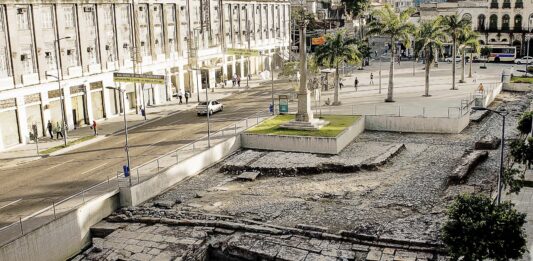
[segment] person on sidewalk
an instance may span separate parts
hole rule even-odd
[[[357,91],[358,85],[359,82],[357,77],[355,77],[354,84],[355,91]]]
[[[240,87],[241,80],[240,76],[237,76],[237,83],[239,89]]]
[[[474,77],[473,82],[476,83],[477,83],[477,80],[478,76],[477,72],[478,71],[474,72]]]
[[[92,127],[94,134],[94,136],[97,136],[98,135],[97,128],[97,124],[95,120],[93,120]]]
[[[370,76],[370,85],[373,85],[374,84],[373,79],[373,73],[371,73]]]
[[[182,94],[181,90],[179,90],[178,95],[179,100],[179,104],[182,104],[182,98],[183,94]]]
[[[49,120],[47,124],[47,129],[50,135],[51,139],[53,139],[53,126],[50,120]]]
[[[59,135],[60,136],[63,138],[64,137],[62,131],[63,131],[60,122],[57,122],[56,125],[56,139],[59,139]]]
[[[342,90],[343,84],[342,82],[339,82],[339,89]]]
[[[185,93],[185,98],[186,104],[188,104],[189,96],[190,98],[190,94],[187,90]]]

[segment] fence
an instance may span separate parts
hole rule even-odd
[[[123,173],[110,173],[106,180],[86,188],[81,191],[59,201],[53,203],[49,206],[31,215],[24,217],[9,225],[0,228],[0,246],[4,245],[19,237],[32,231],[68,213],[92,199],[105,193],[115,190],[122,186],[127,186],[139,183],[149,178],[163,170],[191,156],[195,153],[208,148],[210,143],[215,144],[223,140],[236,135],[250,127],[254,126],[271,116],[270,114],[259,112],[250,117],[210,133],[209,140],[207,135],[155,159],[145,163],[132,169],[131,173],[135,173],[135,178],[125,178]]]

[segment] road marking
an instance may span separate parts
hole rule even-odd
[[[9,206],[17,203],[23,199],[21,197],[20,199],[13,201],[1,207],[0,208],[1,209],[2,209]]]
[[[94,170],[99,168],[109,163],[104,163],[102,164],[97,166],[86,171],[80,174],[83,175]]]
[[[47,170],[49,170],[57,167],[62,165],[73,161],[73,159],[71,160],[69,160],[53,166],[46,169]]]

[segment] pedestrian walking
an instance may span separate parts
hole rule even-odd
[[[182,98],[183,94],[182,94],[181,90],[179,90],[178,95],[179,100],[179,104],[182,104]]]
[[[240,76],[237,76],[237,84],[240,89],[240,87],[241,80]]]
[[[237,83],[237,74],[234,74],[232,78],[232,87],[235,87]]]
[[[91,126],[93,130],[94,134],[94,136],[97,136],[98,135],[97,128],[97,124],[95,120],[93,120],[92,126]]]
[[[185,94],[185,99],[187,105],[188,103],[188,102],[190,95],[189,91],[186,91]]]
[[[51,139],[53,139],[53,126],[50,120],[49,120],[47,124],[47,129],[50,135]]]
[[[62,131],[63,133],[62,127],[59,121],[58,123],[57,121],[56,126],[56,131],[55,129],[56,135],[56,139],[59,139],[59,135],[60,136],[63,138],[64,137]]]
[[[343,84],[342,82],[339,82],[339,89],[342,90]]]
[[[372,72],[370,75],[370,85],[373,85],[374,84],[373,79],[374,77]]]
[[[473,82],[476,83],[477,83],[477,80],[478,76],[477,72],[478,71],[474,72],[474,77]]]
[[[355,77],[354,84],[355,91],[357,91],[358,85],[359,82],[357,77]]]
[[[398,58],[398,64],[400,67],[401,59],[401,55],[398,55],[397,60]]]

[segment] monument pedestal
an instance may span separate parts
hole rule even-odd
[[[297,130],[310,130],[310,131],[314,130],[318,130],[330,123],[330,122],[319,119],[314,118],[309,121],[300,121],[296,120],[290,121],[279,126],[282,128]]]

